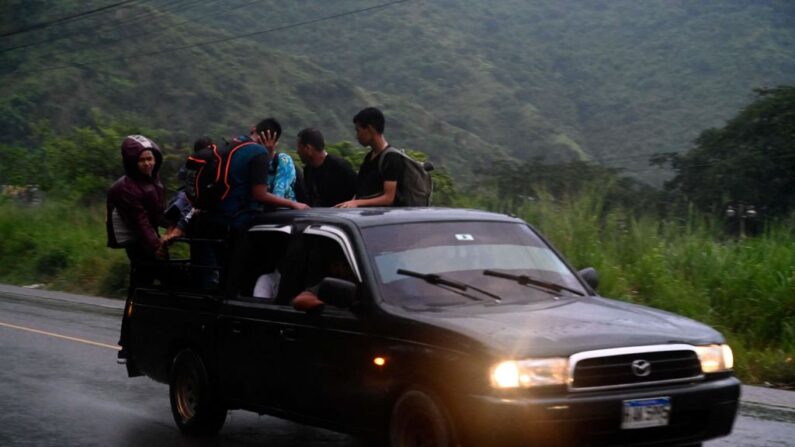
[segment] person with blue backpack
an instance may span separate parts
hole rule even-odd
[[[281,127],[275,119],[268,118],[259,122],[249,133],[235,138],[222,149],[213,145],[198,152],[188,158],[185,190],[194,207],[201,211],[202,219],[214,225],[233,230],[244,228],[257,213],[267,209],[284,208],[303,209],[309,206],[294,200],[295,167],[292,163],[286,163],[281,155],[274,151],[281,133]]]
[[[199,151],[188,158],[185,191],[192,204],[199,212],[193,219],[193,236],[205,239],[226,240],[247,227],[255,216],[264,210],[280,207],[300,209],[307,208],[307,205],[273,194],[269,189],[268,173],[277,142],[281,133],[281,127],[275,119],[269,117],[259,122],[248,135],[238,136],[222,150],[214,145]],[[218,260],[224,255],[222,246],[216,243],[194,243],[192,249],[194,260],[201,266],[213,268],[219,265]],[[214,287],[212,275],[202,275],[202,285],[206,288]]]

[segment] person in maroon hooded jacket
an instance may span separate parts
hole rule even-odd
[[[140,135],[132,135],[125,138],[121,146],[122,160],[125,174],[112,185],[107,194],[107,207],[106,222],[108,246],[114,248],[124,248],[130,261],[130,287],[128,291],[128,301],[134,288],[151,286],[158,277],[157,261],[167,258],[166,244],[161,240],[157,227],[164,221],[165,191],[158,174],[162,161],[162,154],[159,148],[152,140]],[[125,344],[126,332],[126,322],[123,317],[120,343],[122,350],[119,354],[120,359],[126,358]]]
[[[158,146],[152,140],[140,135],[132,135],[125,138],[121,146],[122,159],[125,174],[114,183],[108,192],[106,222],[109,248],[125,248],[133,268],[137,285],[151,285],[155,276],[150,264],[165,254],[157,228],[163,221],[165,191],[158,174],[162,161],[162,155]]]

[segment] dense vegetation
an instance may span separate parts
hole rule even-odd
[[[720,222],[696,213],[677,219],[661,220],[645,216],[637,217],[627,208],[606,206],[609,193],[603,185],[592,185],[590,193],[553,200],[543,193],[534,201],[519,206],[513,211],[541,230],[577,267],[594,266],[601,274],[600,292],[604,295],[672,311],[713,325],[726,334],[736,352],[738,373],[749,383],[767,382],[795,388],[795,270],[795,232],[786,224],[772,225],[764,234],[751,239],[734,240],[723,238]],[[45,283],[48,288],[109,296],[123,296],[126,290],[127,261],[122,251],[104,248],[103,207],[79,208],[51,203],[37,209],[5,203],[0,206],[0,282],[21,284]],[[459,206],[497,207],[492,200],[484,198],[478,200],[458,198]]]

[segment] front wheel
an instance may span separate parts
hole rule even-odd
[[[450,447],[454,445],[454,437],[450,422],[444,410],[430,394],[417,389],[411,389],[403,394],[394,405],[389,425],[389,447]]]
[[[209,380],[207,372],[200,356],[189,348],[180,352],[174,359],[170,375],[169,390],[172,414],[177,425],[184,434],[193,435],[215,435],[222,427],[226,418],[226,409],[220,404]]]

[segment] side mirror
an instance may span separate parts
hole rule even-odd
[[[355,300],[357,293],[357,285],[352,282],[336,278],[326,277],[320,283],[318,290],[318,298],[325,303],[340,308],[350,308]]]
[[[599,281],[599,274],[593,267],[588,267],[583,269],[578,272],[582,279],[594,290],[598,289]]]

